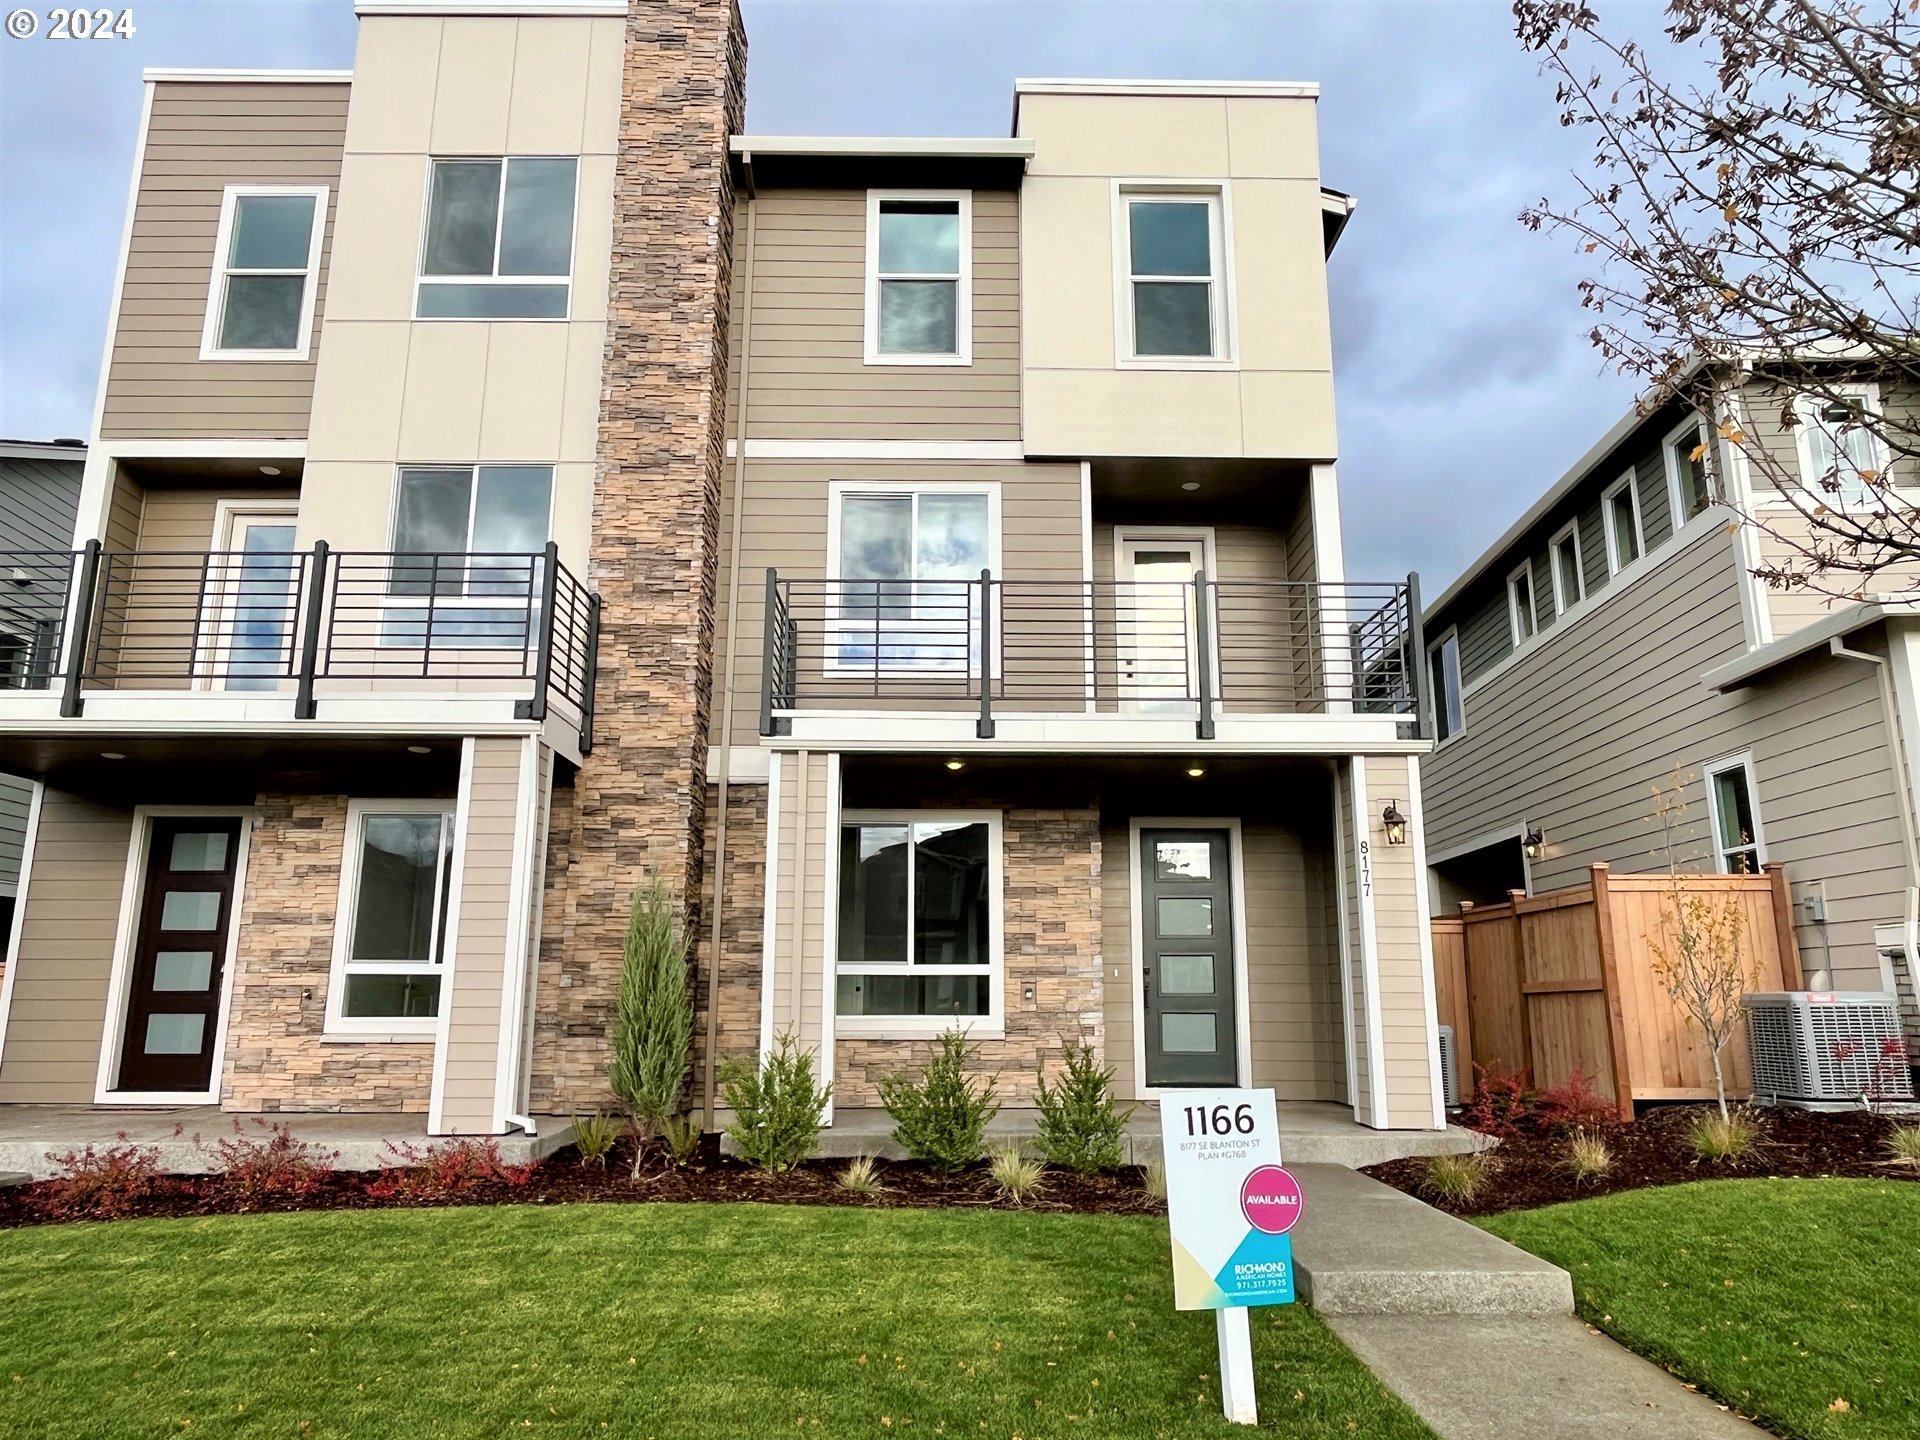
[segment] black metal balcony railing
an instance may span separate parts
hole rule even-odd
[[[783,578],[770,569],[766,575],[762,733],[781,733],[794,710],[813,705],[852,707],[864,702],[936,709],[978,708],[978,734],[992,736],[995,710],[1194,713],[1199,738],[1212,738],[1216,714],[1326,713],[1337,709],[1420,718],[1418,582],[1342,583],[1212,581],[1200,572],[1189,582],[1053,582],[998,579],[915,581]]]
[[[334,552],[323,541],[308,552],[115,552],[93,543],[78,552],[0,552],[0,688],[60,689],[63,715],[80,715],[89,689],[193,688],[228,692],[294,690],[296,717],[313,718],[319,681],[429,682],[467,689],[525,685],[521,716],[543,720],[553,696],[569,702],[580,716],[582,748],[590,748],[600,602],[560,563],[553,543],[541,553]]]

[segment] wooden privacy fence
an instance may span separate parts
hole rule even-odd
[[[1667,875],[1612,876],[1606,865],[1593,865],[1588,884],[1530,898],[1516,890],[1504,904],[1463,906],[1459,917],[1432,920],[1439,1020],[1454,1027],[1461,1100],[1471,1097],[1474,1066],[1528,1073],[1537,1088],[1557,1087],[1581,1069],[1628,1120],[1636,1101],[1713,1098],[1712,1058],[1698,1030],[1655,974],[1654,944],[1670,921],[1672,882]],[[1795,989],[1802,985],[1784,869],[1768,864],[1762,874],[1681,876],[1682,895],[1736,896],[1741,912],[1741,954],[1751,991]],[[1729,1094],[1750,1094],[1750,1066],[1743,1032],[1722,1053]]]

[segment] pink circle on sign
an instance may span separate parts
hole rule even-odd
[[[1303,1209],[1303,1194],[1297,1181],[1285,1168],[1278,1166],[1262,1166],[1250,1173],[1243,1184],[1240,1198],[1244,1216],[1254,1228],[1268,1234],[1286,1234],[1298,1221]]]

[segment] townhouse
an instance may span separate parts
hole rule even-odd
[[[73,545],[40,558],[70,577],[42,687],[0,697],[0,767],[32,780],[31,834],[0,1021],[0,1102],[423,1114],[432,1134],[552,1130],[601,1101],[627,901],[653,875],[683,897],[696,939],[697,1036],[689,1104],[713,1115],[718,1065],[792,1033],[817,1053],[842,1120],[956,1024],[1016,1108],[1072,1045],[1092,1045],[1133,1100],[1179,1085],[1260,1084],[1382,1130],[1441,1126],[1420,786],[1426,738],[1416,580],[1349,581],[1341,557],[1326,263],[1354,202],[1321,183],[1312,85],[1019,81],[1009,137],[827,138],[744,133],[745,38],[729,3],[366,1],[350,74],[151,72],[118,293]]]
[[[1683,868],[1745,874],[1777,861],[1787,870],[1801,964],[1813,988],[1899,992],[1910,1035],[1920,1040],[1911,969],[1920,881],[1911,754],[1920,737],[1920,652],[1905,571],[1896,566],[1843,599],[1810,587],[1772,588],[1758,575],[1793,561],[1807,540],[1805,520],[1766,475],[1795,476],[1813,494],[1839,454],[1860,470],[1888,470],[1869,431],[1828,401],[1816,404],[1756,375],[1739,391],[1737,422],[1711,426],[1684,404],[1631,410],[1430,606],[1425,621],[1439,743],[1425,770],[1434,910],[1578,884],[1596,861],[1628,873],[1667,865],[1653,790],[1680,774],[1688,808],[1674,846]],[[1856,478],[1827,503],[1871,506],[1871,493]],[[1866,412],[1911,400],[1862,388],[1856,401]],[[1827,588],[1844,592],[1856,583],[1836,573]],[[1896,495],[1910,481],[1893,468]]]

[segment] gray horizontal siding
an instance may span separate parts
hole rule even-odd
[[[0,457],[0,550],[65,550],[71,547],[84,462],[77,451],[74,461]]]
[[[1700,685],[1700,673],[1744,650],[1734,558],[1726,532],[1707,532],[1571,627],[1556,643],[1535,650],[1466,695],[1466,732],[1438,750],[1422,769],[1428,853],[1442,853],[1495,831],[1512,834],[1524,819],[1544,829],[1548,851],[1532,868],[1537,892],[1578,883],[1590,863],[1605,862],[1625,873],[1651,871],[1664,863],[1651,792],[1679,769],[1691,774],[1679,851],[1699,868],[1712,868],[1701,766],[1746,750],[1754,755],[1761,826],[1768,858],[1786,863],[1790,879],[1825,882],[1831,921],[1825,928],[1804,927],[1800,937],[1807,971],[1827,968],[1835,985],[1879,986],[1872,927],[1901,918],[1908,879],[1896,797],[1895,765],[1872,667],[1820,656],[1750,689],[1717,695]]]
[[[17,891],[31,791],[30,783],[8,776],[0,776],[0,896],[11,895]],[[0,953],[4,953],[6,938],[0,935]]]

